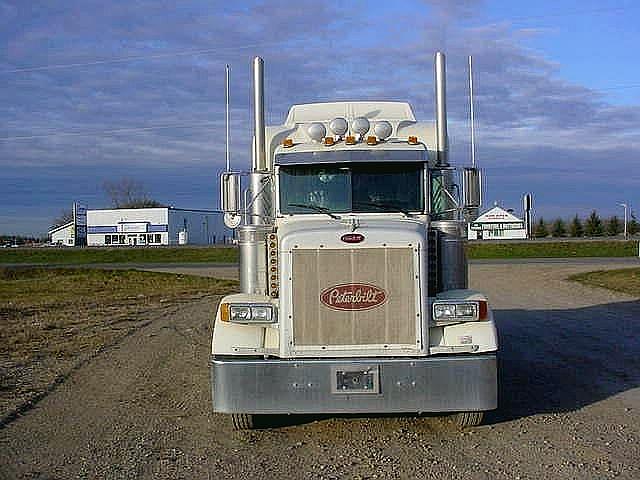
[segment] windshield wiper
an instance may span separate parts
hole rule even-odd
[[[396,204],[390,203],[366,202],[355,201],[357,202],[352,202],[354,206],[358,205],[363,206],[369,206],[373,207],[389,212],[389,208],[398,211],[402,213],[407,217],[411,217],[413,215],[409,211],[405,209],[400,207]]]
[[[331,212],[328,208],[313,204],[289,203],[288,206],[303,208],[309,209],[317,212],[322,213],[329,215],[332,219],[340,219],[340,217]]]

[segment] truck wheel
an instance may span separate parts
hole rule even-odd
[[[459,427],[464,428],[470,427],[477,426],[481,424],[484,416],[484,412],[480,411],[474,411],[472,412],[461,412],[454,415],[453,418],[455,422]]]
[[[239,413],[231,414],[232,423],[235,430],[249,430],[255,428],[255,415],[251,414]]]

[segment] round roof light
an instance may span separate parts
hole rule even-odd
[[[347,132],[348,128],[348,124],[345,119],[341,117],[337,117],[332,120],[329,125],[329,129],[336,135],[341,136]]]
[[[374,132],[377,137],[382,140],[385,140],[392,135],[392,125],[388,121],[384,121],[379,121],[375,123],[374,128]]]
[[[351,127],[353,131],[358,134],[362,136],[368,132],[370,127],[370,124],[367,118],[363,117],[358,117],[353,120]]]
[[[318,122],[313,122],[307,129],[307,133],[312,140],[316,142],[321,142],[326,135],[326,129],[323,124]]]

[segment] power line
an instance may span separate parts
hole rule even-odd
[[[136,61],[174,57],[187,56],[208,55],[227,52],[284,44],[286,42],[263,42],[255,44],[250,44],[233,47],[226,47],[211,49],[193,50],[177,52],[152,54],[144,55],[120,57],[118,58],[62,64],[45,65],[39,66],[20,68],[9,70],[1,71],[0,74],[7,74],[24,73],[40,71],[96,66],[131,62]]]
[[[39,139],[62,137],[73,137],[88,136],[111,135],[123,133],[136,133],[156,130],[171,129],[200,128],[218,126],[220,125],[215,122],[207,122],[203,123],[167,125],[147,126],[114,129],[86,132],[72,132],[56,131],[45,134],[17,136],[0,137],[0,141],[13,141]]]
[[[569,12],[549,13],[551,14],[539,15],[522,17],[506,18],[498,21],[502,22],[518,23],[533,20],[537,20],[549,18],[560,18],[570,16],[586,15],[590,14],[605,13],[620,12],[639,7],[639,4],[631,3],[622,6],[614,7],[608,7],[586,10],[578,10]]]

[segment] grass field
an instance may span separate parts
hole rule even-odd
[[[149,321],[148,312],[161,310],[192,299],[226,294],[237,290],[237,282],[200,277],[128,270],[33,268],[0,268],[0,420],[8,413],[27,403],[85,358],[91,357]]]
[[[195,247],[139,248],[36,248],[0,249],[0,264],[71,265],[96,264],[149,264],[194,263],[237,263],[239,250],[235,247]],[[467,248],[468,258],[473,259],[599,257],[617,257],[638,256],[638,241],[601,241],[553,241],[505,243],[468,243]]]
[[[640,297],[640,268],[628,268],[626,269],[621,269],[602,271],[596,271],[578,274],[570,276],[569,280],[580,282],[587,285],[605,288],[615,291],[625,293],[633,296]]]
[[[559,258],[582,257],[626,257],[638,255],[638,241],[609,241],[603,240],[601,241],[553,241],[506,243],[468,243],[467,248],[468,258],[473,259],[526,258]]]
[[[237,248],[231,247],[206,247],[129,248],[125,247],[117,248],[72,248],[60,247],[58,248],[34,248],[0,249],[0,264],[39,264],[62,265],[103,264],[141,263],[230,263],[237,262]]]

